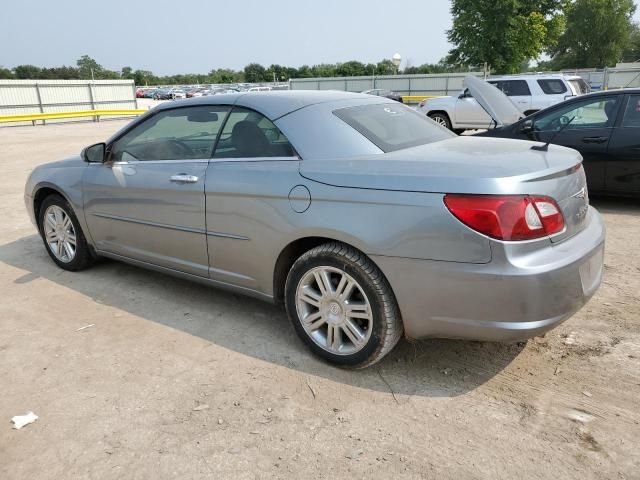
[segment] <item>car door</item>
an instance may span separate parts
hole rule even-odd
[[[627,95],[624,114],[620,123],[612,131],[608,147],[609,159],[606,166],[606,174],[605,187],[607,191],[618,193],[640,193],[640,94]]]
[[[525,112],[531,109],[531,91],[526,80],[522,79],[512,80],[491,81],[487,82],[493,84],[498,88],[503,91],[503,93],[509,97],[521,112]]]
[[[608,147],[619,108],[620,95],[599,95],[599,96],[568,102],[550,110],[541,112],[534,117],[533,130],[529,133],[530,139],[545,142],[552,139],[552,143],[576,149],[580,152],[584,160],[583,165],[586,173],[589,189],[595,191],[603,190],[605,183],[605,170],[608,159]]]
[[[271,121],[256,111],[242,107],[234,107],[224,127],[206,174],[206,225],[211,279],[221,282],[264,292],[272,289],[273,271],[269,259],[277,255],[276,247],[283,247],[278,242],[290,228],[288,215],[294,212],[294,206],[304,204],[306,190],[298,184],[302,182],[298,169],[299,158],[288,140]]]
[[[491,118],[472,96],[468,89],[466,89],[456,98],[454,114],[455,116],[455,127],[458,128],[484,129],[489,128],[493,124],[493,120]]]
[[[572,96],[573,92],[569,91],[564,80],[560,78],[549,78],[547,79],[538,79],[537,84],[540,90],[541,94],[536,97],[536,102],[532,104],[531,109],[538,110],[546,108],[562,102],[568,97]]]
[[[85,216],[95,246],[100,251],[204,277],[208,277],[208,258],[205,230],[205,201],[204,190],[206,170],[219,131],[230,108],[218,106],[199,106],[162,109],[125,133],[107,146],[106,162],[89,164],[84,179]]]

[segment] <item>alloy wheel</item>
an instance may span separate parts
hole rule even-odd
[[[350,355],[363,349],[370,339],[373,325],[373,319],[371,305],[363,289],[356,280],[345,272],[335,267],[319,266],[310,270],[301,278],[296,290],[296,307],[298,316],[305,331],[314,342],[324,350],[337,355]]]
[[[66,263],[72,262],[76,254],[76,233],[71,218],[63,209],[56,205],[50,205],[45,212],[43,226],[46,243],[53,254],[59,261]]]

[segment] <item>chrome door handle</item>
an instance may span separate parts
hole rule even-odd
[[[170,177],[170,181],[172,182],[181,183],[195,183],[198,181],[198,177],[193,175],[183,174],[178,174]]]

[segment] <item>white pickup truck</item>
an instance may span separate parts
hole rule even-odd
[[[486,81],[495,86],[508,96],[525,117],[537,111],[559,103],[570,97],[589,93],[590,87],[581,77],[556,74],[528,74],[491,78]],[[438,123],[458,133],[468,129],[486,129],[492,126],[493,120],[469,93],[468,89],[464,89],[458,96],[453,96],[428,99],[419,104],[417,111],[425,114]]]

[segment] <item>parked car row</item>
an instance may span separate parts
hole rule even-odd
[[[140,87],[136,89],[136,98],[152,98],[156,100],[173,100],[177,99],[198,97],[229,93],[249,92],[279,90],[289,90],[288,84],[268,86],[251,84],[230,84],[232,85],[214,86],[190,86],[168,87]]]

